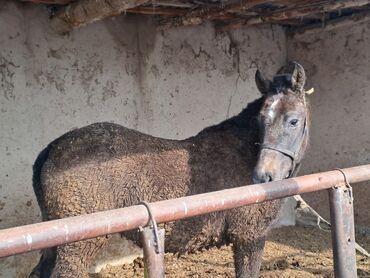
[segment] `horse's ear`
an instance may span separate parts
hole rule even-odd
[[[291,75],[291,82],[290,80],[291,85],[290,85],[292,90],[299,93],[304,93],[304,88],[306,80],[306,75],[303,66],[296,62],[292,61],[290,62],[289,62],[284,66],[277,72],[277,75],[282,75],[287,74]]]
[[[306,75],[303,66],[296,62],[291,62],[291,63],[294,68],[292,75],[292,81],[293,89],[299,92],[304,92],[304,87],[306,80]]]
[[[270,91],[271,91],[272,84],[271,81],[263,77],[262,73],[258,70],[257,69],[255,76],[255,80],[257,87],[262,94],[266,94]]]

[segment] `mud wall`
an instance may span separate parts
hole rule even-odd
[[[32,189],[32,165],[40,150],[52,140],[69,130],[99,121],[112,121],[146,133],[167,138],[183,138],[194,135],[204,127],[217,123],[240,112],[245,105],[258,96],[254,81],[254,74],[257,67],[264,69],[271,75],[286,61],[285,35],[282,29],[275,27],[254,28],[217,35],[211,25],[178,29],[162,33],[153,29],[153,24],[144,17],[121,16],[92,24],[62,37],[56,35],[48,29],[48,13],[44,7],[3,1],[0,5],[0,121],[1,125],[0,142],[0,229],[40,221],[40,213]],[[37,258],[37,252],[0,260],[0,277],[24,277]]]
[[[347,167],[370,163],[370,23],[363,23],[336,29],[332,31],[298,35],[292,38],[288,37],[288,58],[299,61],[304,65],[308,74],[309,83],[307,87],[315,87],[315,93],[309,97],[311,101],[312,120],[311,133],[311,144],[303,165],[301,173],[309,173],[341,167]],[[370,206],[370,182],[354,186],[355,221],[358,226],[370,228],[370,220],[369,216]],[[307,194],[307,201],[328,218],[329,212],[326,192]]]

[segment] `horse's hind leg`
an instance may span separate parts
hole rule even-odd
[[[76,242],[62,246],[57,247],[56,263],[51,277],[54,278],[88,278],[88,268],[92,260],[104,246],[108,239],[106,236],[97,238]]]
[[[40,259],[38,265],[34,268],[29,276],[29,278],[49,278],[51,274],[55,264],[56,254],[56,248],[50,248],[42,251],[42,254]]]

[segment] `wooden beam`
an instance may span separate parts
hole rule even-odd
[[[368,10],[363,12],[359,12],[348,16],[344,16],[334,19],[323,22],[307,25],[302,27],[293,28],[287,33],[290,35],[294,35],[314,33],[318,32],[329,31],[342,27],[350,26],[356,24],[358,24],[370,21],[370,11]]]
[[[193,11],[189,13],[183,17],[173,20],[171,20],[162,24],[161,29],[167,29],[173,27],[187,26],[194,25],[199,25],[206,21],[220,18],[224,17],[229,11],[240,10],[248,10],[258,5],[275,2],[277,0],[243,0],[236,3],[228,5],[224,7],[219,7],[205,8],[198,10]]]
[[[181,16],[185,15],[188,11],[187,9],[176,9],[172,8],[152,7],[137,7],[135,8],[134,8],[126,10],[127,13],[148,14],[146,15],[156,15],[175,16]]]
[[[289,24],[291,21],[293,25],[297,25],[298,24],[297,20],[293,19],[279,20],[273,20],[266,22],[264,21],[253,24],[248,24],[247,25],[246,20],[241,19],[237,19],[230,23],[225,22],[227,23],[221,25],[217,27],[217,32],[221,32],[219,33],[226,32],[232,30],[239,29],[243,27],[250,27],[259,24],[272,24],[285,25],[289,25]]]
[[[160,1],[152,1],[151,5],[154,6],[174,7],[177,8],[193,8],[197,5],[190,3],[184,2],[171,0],[165,1],[166,0],[162,0]]]
[[[242,19],[232,23],[225,25],[221,30],[227,30],[239,28],[243,26],[249,26],[267,23],[275,23],[292,19],[308,17],[311,15],[322,13],[332,12],[337,10],[356,7],[360,7],[365,5],[370,4],[370,0],[341,0],[339,1],[329,1],[326,3],[320,2],[316,2],[306,5],[299,7],[292,7],[286,10],[279,10],[270,14],[270,15],[254,17],[246,20]]]
[[[163,6],[167,7],[184,8],[193,8],[195,5],[191,3],[184,2],[172,0],[160,0],[162,1],[157,1],[150,3],[154,6]],[[25,2],[30,2],[38,4],[42,4],[61,5],[65,5],[74,2],[79,1],[77,0],[20,0],[18,1]]]
[[[30,2],[38,4],[44,4],[61,5],[65,5],[75,1],[77,0],[20,0],[23,2]]]
[[[263,16],[259,19],[255,20],[256,25],[265,18],[265,21],[272,20],[283,20],[302,17],[312,14],[332,12],[338,10],[349,8],[360,7],[365,5],[370,4],[370,0],[338,0],[336,1],[329,1],[326,3],[319,2],[317,3],[313,3],[309,5],[305,5],[301,7],[290,8],[289,10],[282,11],[278,11],[269,16],[263,17]],[[250,22],[253,24],[253,21]]]
[[[75,28],[80,27],[89,23],[111,16],[117,15],[127,10],[149,2],[149,0],[80,0],[80,1],[72,3],[58,11],[56,15],[51,18],[50,22],[51,28],[58,33],[63,34],[68,32]]]

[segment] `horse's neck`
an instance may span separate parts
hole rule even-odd
[[[230,125],[224,126],[224,123],[219,123],[221,124],[207,128],[194,137],[190,138],[189,137],[190,141],[201,146],[204,146],[206,149],[219,148],[234,150],[238,150],[246,148],[255,150],[258,137],[256,130],[250,130],[241,128],[234,125]]]
[[[213,140],[217,144],[218,141],[223,141],[223,143],[235,142],[239,142],[245,147],[252,149],[256,149],[256,143],[259,139],[257,127],[255,125],[253,120],[260,110],[264,99],[262,97],[250,103],[249,103],[247,107],[237,115],[218,124],[213,126],[207,127],[194,137],[189,139],[195,142],[208,142]],[[230,143],[229,147],[232,148],[239,147],[236,145],[231,145]]]
[[[245,136],[248,134],[240,134],[236,128],[231,129],[215,130],[211,130],[198,136],[192,138],[189,145],[190,163],[193,185],[192,193],[194,194],[209,191],[244,185],[250,183],[250,176],[256,160],[256,156],[255,145],[250,142],[249,138]]]

